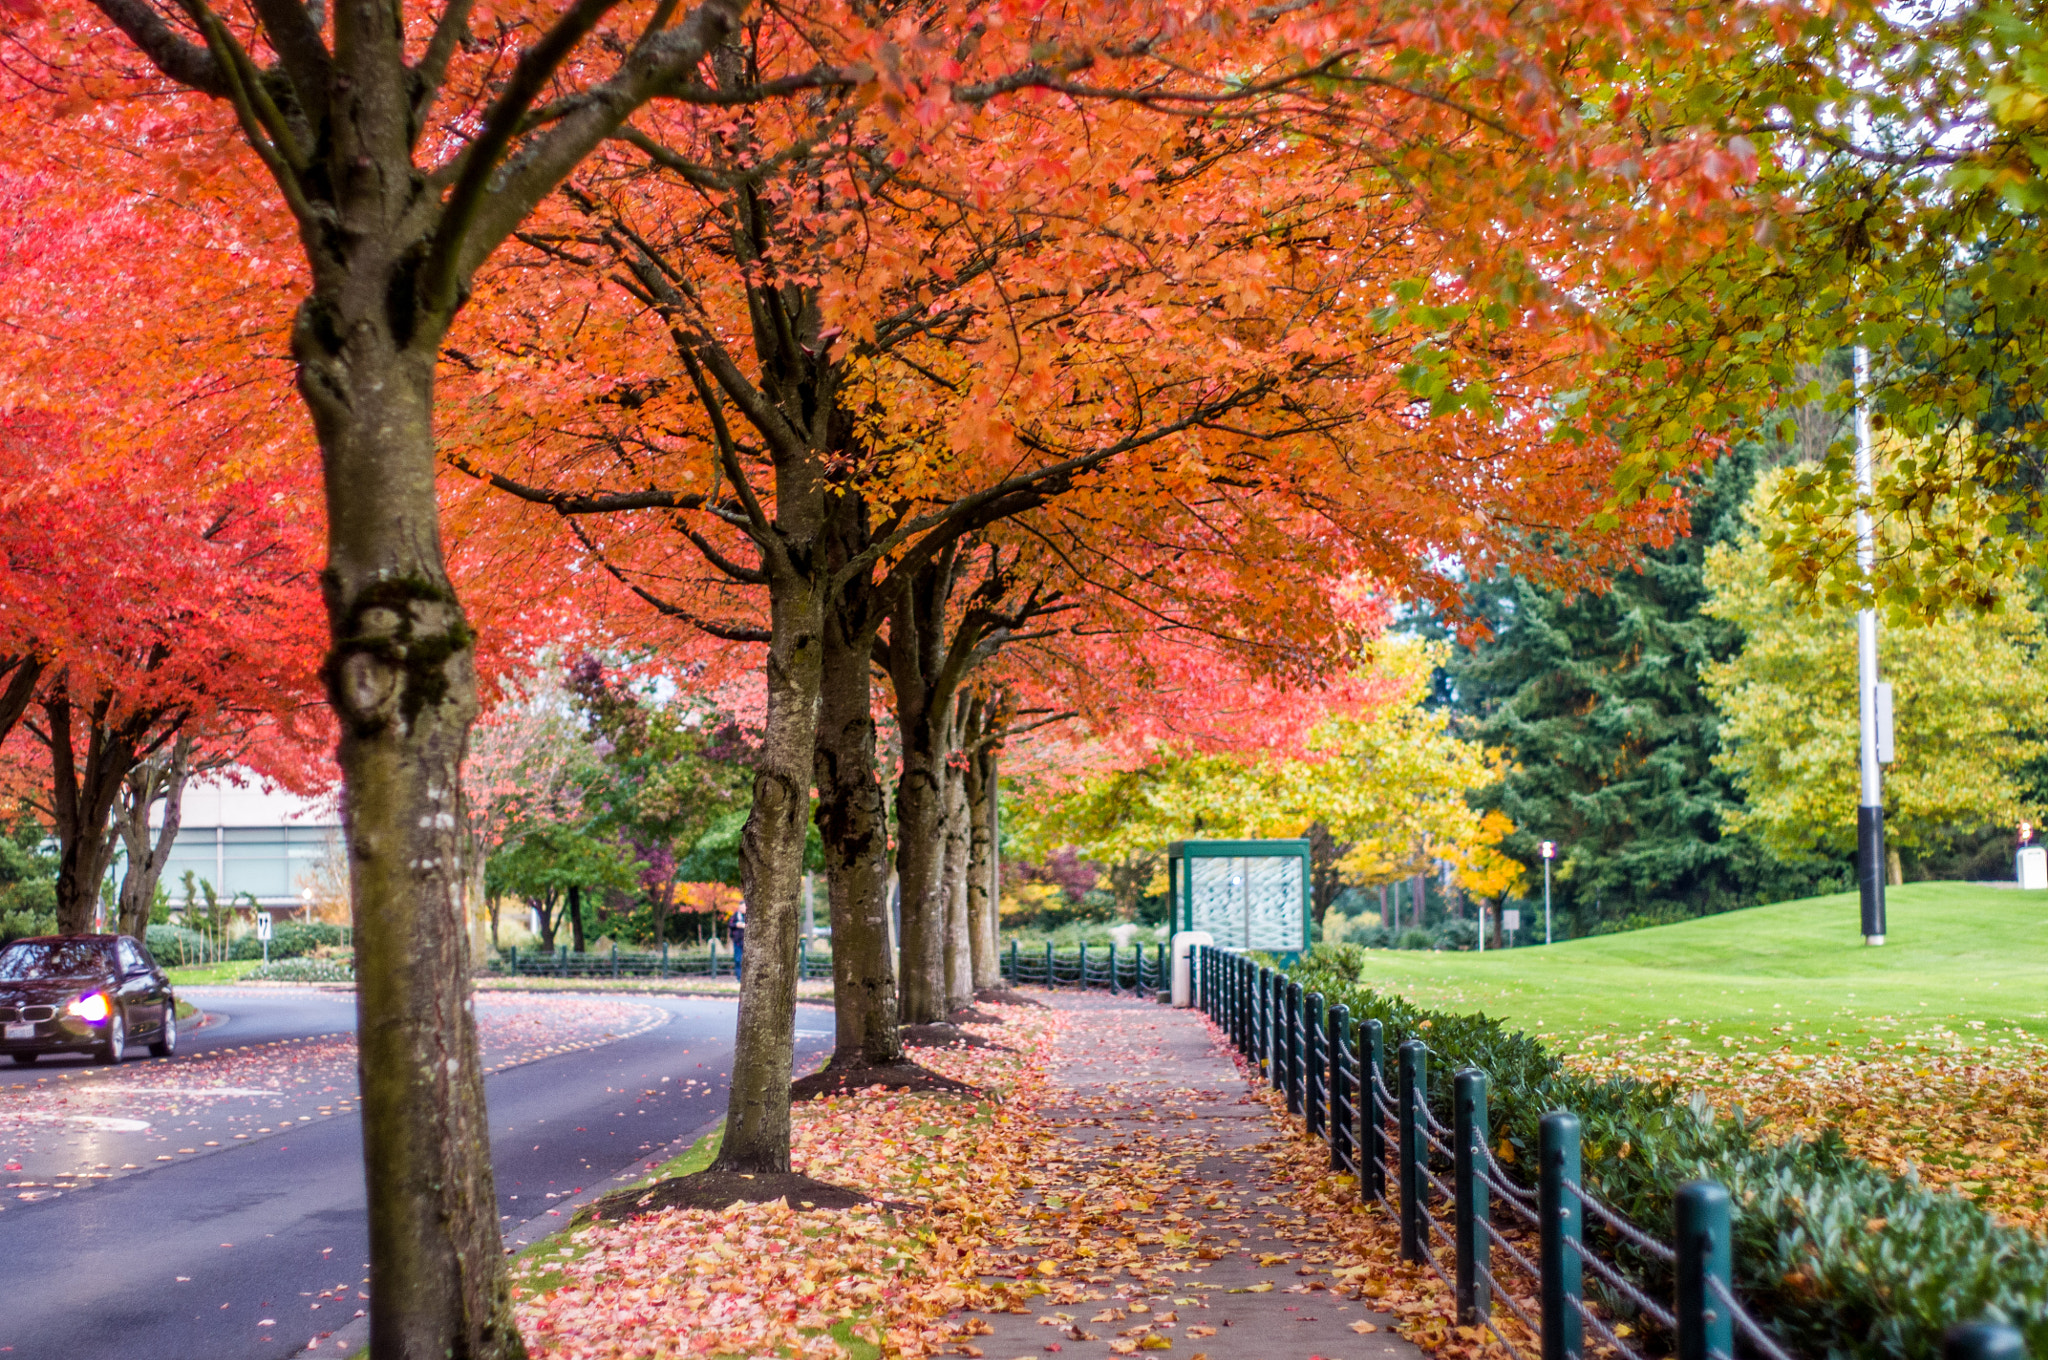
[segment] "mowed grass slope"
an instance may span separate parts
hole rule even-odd
[[[1842,894],[1747,909],[1669,926],[1554,945],[1478,954],[1370,950],[1363,982],[1445,1010],[1482,1010],[1544,1037],[1558,1048],[1600,1051],[1619,1044],[1635,1051],[1658,1045],[1790,1048],[1796,1052],[1918,1039],[1944,1045],[2048,1037],[2048,893],[1928,882],[1889,890],[1887,945],[1872,949],[1861,942],[1857,894]]]

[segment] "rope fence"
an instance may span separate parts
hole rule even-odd
[[[1103,988],[1114,994],[1157,995],[1170,982],[1166,944],[1093,947],[1083,944],[1072,950],[1059,951],[1049,942],[1040,950],[1025,951],[1014,938],[1001,956],[1001,971],[1006,984],[1057,987]]]
[[[493,976],[574,978],[641,978],[738,977],[737,954],[713,940],[707,948],[620,950],[614,943],[608,952],[576,952],[565,945],[552,950],[510,947],[486,959],[481,972]],[[798,977],[805,979],[831,979],[833,958],[828,950],[814,950],[808,940],[799,940]]]
[[[1283,1096],[1288,1110],[1329,1145],[1331,1170],[1356,1174],[1361,1201],[1381,1204],[1399,1222],[1401,1258],[1430,1267],[1451,1289],[1458,1324],[1487,1327],[1517,1360],[1524,1352],[1495,1323],[1496,1300],[1539,1342],[1539,1360],[1649,1360],[1637,1322],[1662,1332],[1655,1354],[1686,1360],[1796,1360],[1739,1301],[1733,1285],[1730,1200],[1726,1188],[1710,1180],[1689,1181],[1676,1191],[1669,1241],[1590,1194],[1580,1180],[1580,1120],[1568,1110],[1551,1111],[1540,1119],[1537,1185],[1520,1185],[1492,1154],[1488,1124],[1488,1074],[1468,1067],[1453,1074],[1453,1121],[1449,1128],[1429,1112],[1429,1048],[1418,1038],[1399,1043],[1390,1069],[1381,1021],[1352,1022],[1348,1011],[1244,954],[1198,945],[1192,963],[1196,1005],[1222,1030],[1258,1079]],[[1944,1360],[2023,1360],[2019,1333],[1999,1324],[1952,1328]],[[1586,1240],[1585,1222],[1671,1271],[1671,1300],[1659,1301],[1627,1267]],[[1497,1264],[1521,1287],[1511,1291],[1494,1272]],[[1588,1272],[1601,1297],[1586,1298]],[[1437,1258],[1449,1251],[1451,1271]]]

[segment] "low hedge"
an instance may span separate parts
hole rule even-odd
[[[268,957],[272,960],[301,957],[323,946],[337,948],[346,946],[350,941],[348,929],[342,926],[318,922],[287,921],[275,924]],[[235,960],[259,959],[265,957],[263,943],[251,932],[232,940],[228,956]]]
[[[337,982],[348,983],[354,981],[352,965],[346,960],[297,957],[283,960],[276,959],[251,971],[243,976],[244,981],[317,982]]]
[[[1430,1103],[1436,1118],[1451,1122],[1452,1072],[1476,1066],[1490,1077],[1489,1110],[1497,1154],[1519,1166],[1534,1167],[1540,1117],[1551,1110],[1569,1109],[1581,1120],[1583,1183],[1605,1202],[1660,1238],[1670,1239],[1674,1190],[1689,1179],[1716,1179],[1732,1196],[1736,1284],[1749,1306],[1791,1350],[1832,1360],[1937,1360],[1948,1325],[1988,1319],[2019,1327],[2034,1355],[2048,1355],[2048,1244],[2027,1231],[2001,1224],[1966,1199],[1929,1190],[1910,1175],[1897,1177],[1851,1155],[1835,1135],[1785,1141],[1765,1136],[1761,1121],[1719,1114],[1701,1097],[1670,1083],[1589,1077],[1569,1070],[1533,1038],[1488,1016],[1429,1010],[1363,985],[1369,954],[1354,945],[1319,946],[1291,970],[1293,979],[1354,1017],[1382,1022],[1390,1065],[1398,1042],[1420,1037],[1430,1048]],[[1603,1242],[1639,1277],[1665,1295],[1671,1284],[1663,1268],[1623,1244]]]

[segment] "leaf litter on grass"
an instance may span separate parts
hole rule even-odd
[[[1930,1187],[1965,1195],[1999,1218],[2038,1233],[2048,1230],[2048,1090],[2039,1079],[2048,1061],[2048,1046],[2021,1035],[1964,1034],[1936,1025],[1901,1041],[1874,1038],[1813,1053],[1796,1053],[1789,1042],[1772,1051],[1698,1050],[1652,1042],[1619,1045],[1607,1054],[1571,1054],[1566,1061],[1589,1074],[1668,1079],[1704,1093],[1721,1108],[1764,1120],[1767,1133],[1787,1138],[1810,1137],[1832,1128],[1855,1155],[1893,1174],[1913,1175]]]

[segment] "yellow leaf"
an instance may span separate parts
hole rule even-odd
[[[1378,1330],[1375,1324],[1364,1320],[1360,1320],[1350,1324],[1350,1329],[1356,1333],[1363,1335],[1372,1333]]]

